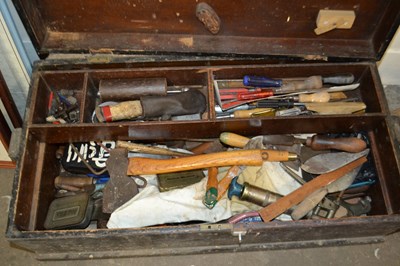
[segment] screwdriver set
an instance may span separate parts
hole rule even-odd
[[[344,91],[356,90],[360,84],[354,83],[354,75],[349,73],[326,76],[312,76],[304,78],[274,79],[263,76],[255,76],[245,75],[242,80],[213,80],[216,103],[216,108],[217,118],[221,119],[226,118],[244,118],[264,116],[293,116],[307,114],[307,115],[318,114],[322,115],[331,114],[342,114],[361,113],[365,111],[366,105],[357,98],[348,98]]]

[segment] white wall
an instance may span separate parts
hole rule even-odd
[[[5,22],[2,14],[0,12],[0,69],[6,82],[12,96],[19,112],[22,117],[24,116],[26,101],[30,82],[30,78],[25,69],[21,59]]]
[[[385,53],[382,59],[379,63],[378,67],[382,82],[385,85],[400,85],[400,29],[399,27],[391,43]]]
[[[0,143],[0,161],[11,161],[11,159],[10,159],[6,150],[1,142]]]

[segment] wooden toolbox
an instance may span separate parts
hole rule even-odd
[[[7,234],[8,240],[18,246],[36,253],[42,259],[92,258],[170,254],[182,254],[224,251],[239,251],[377,242],[400,228],[400,171],[390,124],[388,109],[376,64],[383,54],[399,24],[400,18],[400,2],[396,0],[373,1],[367,0],[332,1],[328,0],[278,1],[207,1],[221,21],[202,21],[195,15],[199,1],[158,0],[144,1],[125,1],[92,0],[84,1],[42,1],[14,0],[15,5],[43,60],[35,65],[22,135],[21,153],[15,177]],[[370,154],[377,173],[376,181],[366,192],[371,199],[371,210],[366,216],[331,219],[242,223],[233,224],[223,223],[210,224],[190,223],[146,227],[142,228],[46,230],[44,226],[47,211],[55,195],[54,178],[60,174],[62,166],[55,154],[60,146],[68,143],[110,140],[128,140],[147,143],[174,140],[217,138],[223,132],[232,132],[249,137],[272,134],[329,133],[347,133],[364,132],[369,140]],[[284,116],[261,116],[246,118],[217,118],[214,80],[240,79],[245,75],[255,75],[276,78],[289,78],[331,75],[336,73],[352,73],[360,86],[350,94],[366,104],[365,112],[352,114]],[[206,98],[207,106],[201,117],[182,121],[171,120],[119,121],[108,123],[92,123],[101,80],[109,79],[160,78],[165,78],[168,86],[200,85],[198,89]],[[52,90],[72,92],[80,108],[75,123],[53,124],[46,122]],[[340,29],[341,24],[347,24],[341,18],[324,26],[338,28],[319,35],[314,32],[319,10],[341,10],[354,11],[355,20],[350,29]]]

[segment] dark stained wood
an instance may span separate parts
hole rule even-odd
[[[14,101],[6,83],[3,76],[1,72],[0,73],[0,97],[5,108],[15,129],[16,128],[22,127],[22,120]]]
[[[129,33],[84,33],[62,32],[49,32],[45,47],[42,51],[54,53],[62,51],[77,52],[82,50],[82,47],[89,47],[92,49],[108,49],[121,53],[130,51],[135,52],[146,51],[192,53],[212,53],[219,54],[230,53],[234,54],[275,55],[309,56],[317,55],[322,56],[356,58],[365,58],[370,59],[376,57],[372,49],[370,43],[366,40],[332,40],[322,39],[313,41],[291,38],[256,37],[218,36],[195,36],[188,34],[168,34],[158,35],[142,33],[137,33],[133,35]],[[98,40],[107,40],[106,43]],[[112,49],[109,47],[116,47]]]
[[[362,116],[356,115],[346,117],[334,116],[327,117],[321,116],[315,116],[302,119],[293,117],[283,118],[282,117],[258,119],[228,119],[212,121],[185,121],[173,122],[169,121],[161,122],[119,122],[108,124],[93,124],[89,123],[85,124],[67,125],[32,125],[30,128],[30,133],[36,139],[50,143],[63,143],[71,141],[75,142],[95,140],[147,140],[162,141],[170,139],[177,139],[216,138],[222,131],[233,132],[244,135],[253,136],[263,134],[311,133],[316,132],[320,133],[327,132],[337,133],[367,130],[381,122],[384,117],[379,115]],[[196,128],[195,132],[192,128]]]
[[[5,149],[8,150],[11,138],[11,131],[5,118],[2,112],[0,112],[0,140]]]
[[[192,254],[199,253],[237,251],[250,251],[272,249],[278,249],[333,245],[344,245],[359,242],[370,243],[383,240],[381,237],[396,230],[400,221],[400,215],[394,215],[389,217],[377,216],[370,217],[312,221],[258,223],[240,224],[230,227],[206,229],[198,225],[174,227],[154,227],[138,229],[96,230],[78,230],[46,231],[46,235],[35,232],[24,232],[17,237],[8,231],[8,235],[14,243],[31,250],[35,250],[43,256],[51,254],[53,258],[61,259],[82,258],[92,256],[100,258],[123,256]],[[242,240],[239,244],[239,238],[233,232],[242,232]],[[71,255],[65,257],[66,253]],[[82,254],[80,258],[78,253]]]
[[[0,99],[4,106],[8,116],[11,122],[13,127],[16,128],[22,127],[22,120],[20,115],[14,102],[11,94],[1,72],[0,73]],[[4,146],[6,150],[8,150],[10,143],[12,133],[5,116],[1,111],[0,114],[0,141]]]
[[[39,50],[40,44],[44,41],[46,33],[46,27],[40,10],[42,9],[38,8],[40,1],[36,0],[32,1],[16,0],[12,0],[19,14],[21,19],[25,25],[27,31],[31,37],[31,40],[34,44],[37,50]]]
[[[56,5],[51,1],[14,0],[18,8],[23,13],[24,21],[38,45],[38,50],[44,53],[51,51],[74,51],[96,49],[105,49],[117,51],[188,52],[282,55],[322,55],[334,57],[378,59],[386,46],[379,46],[387,41],[393,34],[399,15],[398,0],[376,1],[362,0],[340,1],[324,1],[312,0],[292,2],[282,1],[260,1],[256,0],[246,1],[208,1],[221,19],[222,23],[220,31],[217,35],[211,35],[195,15],[197,1],[182,2],[178,0],[166,1],[150,0],[145,3],[139,0],[114,2],[105,0],[97,1],[65,1]],[[357,17],[352,29],[334,31],[318,36],[314,35],[315,22],[319,9],[354,10]]]

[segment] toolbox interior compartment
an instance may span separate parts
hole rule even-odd
[[[354,73],[357,82],[361,84],[357,91],[352,93],[367,103],[367,110],[366,114],[340,115],[320,115],[293,117],[269,117],[238,119],[216,119],[214,111],[214,93],[212,83],[212,79],[239,78],[245,73],[260,74],[267,73],[271,76],[287,77],[306,76],[313,74],[329,74],[337,72],[337,64],[325,64],[321,65],[312,64],[298,65],[272,65],[220,66],[210,69],[206,67],[156,68],[75,71],[71,74],[57,71],[38,75],[40,79],[49,76],[51,85],[69,76],[84,89],[78,93],[85,96],[80,98],[83,117],[80,123],[59,125],[45,124],[33,117],[27,122],[25,145],[19,168],[18,191],[10,236],[17,243],[30,249],[35,249],[36,244],[41,242],[40,253],[46,254],[53,249],[54,253],[76,251],[77,248],[67,244],[58,246],[57,251],[45,242],[44,236],[51,236],[56,242],[82,235],[89,251],[93,243],[85,236],[88,231],[93,238],[112,238],[119,239],[121,235],[138,234],[142,237],[162,237],[166,234],[177,236],[184,233],[191,246],[197,247],[205,243],[194,239],[201,235],[213,238],[212,233],[225,235],[218,240],[219,244],[228,246],[237,243],[236,227],[247,233],[242,239],[242,244],[273,243],[279,246],[286,241],[297,241],[296,234],[307,228],[314,228],[316,233],[329,227],[338,228],[333,235],[311,234],[298,240],[325,239],[329,245],[329,240],[350,237],[345,228],[364,222],[377,225],[376,232],[361,230],[353,232],[348,243],[360,238],[375,236],[381,232],[389,232],[394,230],[399,221],[400,203],[400,195],[397,190],[400,185],[400,176],[385,116],[386,108],[383,98],[382,87],[376,79],[376,69],[373,64],[359,63],[342,65],[339,70]],[[372,200],[372,208],[367,216],[324,220],[303,220],[277,223],[285,229],[275,239],[267,240],[253,236],[256,234],[271,234],[272,228],[276,223],[250,223],[228,227],[223,223],[207,226],[200,224],[181,224],[130,229],[45,230],[43,226],[49,206],[55,195],[54,179],[62,169],[60,162],[54,154],[60,145],[66,145],[70,142],[112,140],[132,140],[154,142],[169,140],[197,138],[216,138],[223,131],[229,131],[250,137],[265,134],[334,133],[346,133],[365,132],[370,140],[371,155],[378,175],[376,182],[368,189],[367,194]],[[93,108],[99,80],[105,78],[157,77],[169,75],[171,84],[190,84],[194,81],[205,86],[203,93],[207,96],[210,115],[198,121],[127,121],[112,123],[92,123],[88,120]],[[48,105],[40,99],[48,97],[48,91],[44,89],[42,83],[36,81],[32,94],[36,96],[31,102],[32,110],[40,109],[41,104]],[[163,239],[162,243],[150,242],[142,247],[167,248],[168,239]],[[103,241],[100,245],[111,248],[113,241]],[[184,248],[181,244],[173,243],[174,248]],[[130,245],[137,246],[136,240],[129,240]],[[194,132],[193,127],[202,128]],[[203,249],[198,249],[189,252],[197,252]]]
[[[84,97],[83,93],[86,86],[86,81],[84,73],[76,73],[66,72],[62,74],[56,73],[46,73],[42,75],[38,78],[36,82],[37,90],[36,92],[38,96],[35,105],[31,105],[32,111],[30,120],[36,124],[46,123],[46,117],[48,116],[49,104],[50,97],[56,97],[51,94],[59,93],[63,90],[68,91],[75,97],[79,105]]]

